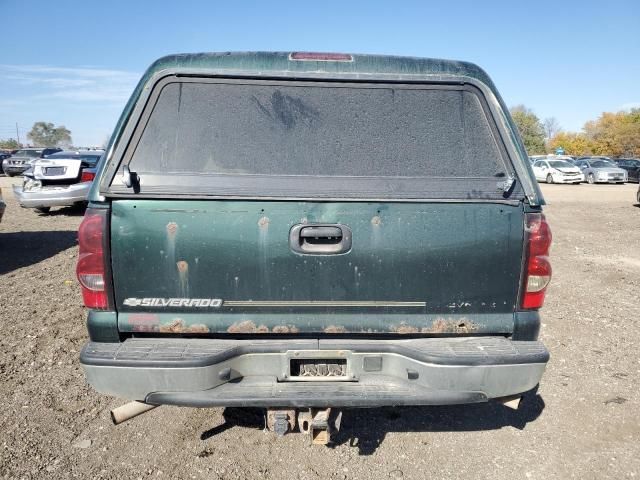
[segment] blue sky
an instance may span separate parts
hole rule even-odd
[[[108,135],[140,75],[153,60],[168,53],[237,50],[297,50],[392,54],[459,59],[475,62],[489,72],[508,105],[525,104],[541,118],[555,116],[564,129],[575,131],[604,111],[614,111],[640,105],[640,1],[539,1],[535,2],[469,1],[354,2],[340,1],[302,2],[258,1],[254,2],[176,1],[80,1],[0,0],[0,18],[4,19],[0,40],[0,138],[15,137],[15,122],[19,124],[22,139],[35,121],[49,121],[71,129],[75,145],[101,144]]]

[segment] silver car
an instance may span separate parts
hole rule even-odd
[[[42,213],[47,213],[53,206],[68,206],[85,202],[95,176],[97,164],[104,151],[66,151],[51,155],[44,159],[37,160],[30,169],[24,172],[23,186],[14,186],[14,195],[22,207],[33,208]]]
[[[605,158],[599,157],[589,157],[576,160],[575,165],[581,169],[587,182],[591,184],[598,183],[624,183],[628,181],[628,175],[626,170],[620,168],[613,162]]]

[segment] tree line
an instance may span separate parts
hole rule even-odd
[[[532,110],[522,105],[511,108],[511,115],[519,131],[529,155],[552,153],[561,147],[567,155],[599,155],[615,157],[640,157],[640,108],[634,108],[629,111],[611,112],[604,112],[595,120],[586,122],[581,132],[571,132],[563,131],[554,117],[541,121]]]
[[[53,123],[40,121],[42,122],[35,122],[31,130],[27,133],[27,137],[33,146],[38,147],[69,147],[72,143],[71,131],[62,125],[56,126]],[[0,149],[15,150],[24,146],[15,139],[11,138],[9,139],[0,141]]]

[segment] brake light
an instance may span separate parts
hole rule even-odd
[[[81,174],[80,182],[86,182],[93,181],[93,180],[95,177],[95,173],[93,172],[83,170]]]
[[[309,52],[294,52],[290,54],[290,60],[307,61],[335,61],[350,62],[354,60],[351,54],[334,53]]]
[[[106,211],[88,209],[78,230],[79,253],[76,272],[82,290],[84,305],[89,308],[98,309],[106,309],[108,305],[107,294],[105,286],[104,232],[106,225]]]
[[[552,238],[551,232],[548,224],[543,214],[539,213],[529,213],[525,215],[525,238],[527,239],[526,264],[526,269],[523,288],[524,288],[521,306],[525,309],[537,309],[543,306],[546,289],[551,279],[552,271],[548,256]]]

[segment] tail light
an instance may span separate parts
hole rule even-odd
[[[551,232],[548,224],[543,214],[539,213],[527,213],[525,220],[525,237],[527,242],[526,261],[526,269],[523,288],[524,290],[521,305],[523,309],[537,309],[543,306],[546,289],[551,279],[552,271],[548,256],[552,238]]]
[[[81,174],[80,182],[86,182],[93,181],[93,180],[95,177],[95,172],[91,172],[89,171],[83,170]]]
[[[106,227],[107,210],[87,209],[86,213],[78,231],[79,253],[76,272],[82,290],[84,305],[89,308],[98,309],[108,309],[108,299],[105,282],[105,249],[104,238]]]

